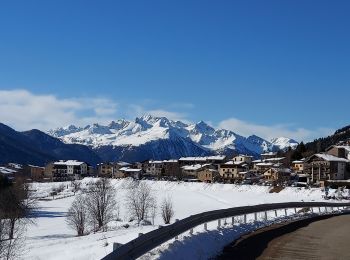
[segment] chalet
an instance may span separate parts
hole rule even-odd
[[[292,170],[298,174],[303,174],[304,170],[304,160],[296,160],[292,162],[291,166]]]
[[[326,149],[325,153],[328,154],[341,158],[344,158],[350,160],[350,146],[344,146],[346,145],[341,146],[337,145],[333,145]]]
[[[310,176],[310,180],[308,181],[312,184],[315,184],[323,186],[326,180],[343,180],[349,178],[349,160],[344,158],[340,158],[330,154],[319,153],[312,156],[305,160],[304,172]]]
[[[277,157],[277,153],[275,152],[267,152],[269,153],[265,153],[261,154],[261,160],[263,160],[275,158]]]
[[[210,164],[214,165],[218,170],[219,165],[225,162],[226,160],[226,156],[222,155],[218,155],[219,156],[196,157],[183,157],[178,160],[180,168],[187,165],[206,164]]]
[[[236,156],[231,160],[237,164],[247,164],[249,166],[251,165],[253,160],[253,156],[243,155],[240,155]]]
[[[232,182],[236,180],[239,180],[239,172],[243,172],[247,170],[248,169],[239,163],[240,162],[237,163],[233,161],[229,161],[219,166],[219,173],[221,177],[223,180]]]
[[[144,173],[147,175],[159,178],[164,177],[174,177],[178,178],[181,174],[181,171],[178,160],[161,160],[157,161],[151,160],[150,161],[139,163],[137,168],[139,168],[143,169]]]
[[[243,171],[238,173],[238,175],[239,179],[243,181],[244,180],[252,180],[250,181],[258,180],[260,178],[258,174],[257,174],[253,171],[249,170],[251,171]]]
[[[97,175],[100,177],[104,177],[113,178],[119,169],[123,167],[127,167],[131,166],[131,164],[126,162],[107,162],[103,163],[97,164]]]
[[[220,175],[218,171],[214,169],[210,169],[206,168],[208,169],[203,169],[198,171],[198,179],[203,182],[210,183],[212,183],[216,181],[220,178]]]
[[[115,174],[115,177],[118,178],[125,178],[129,177],[135,179],[140,179],[142,175],[142,169],[128,167],[126,166],[127,167],[122,167],[117,170]]]
[[[75,160],[66,160],[68,161],[60,160],[62,161],[54,162],[51,166],[50,164],[52,171],[52,177],[53,181],[69,181],[79,179],[88,175],[88,164],[84,162],[80,162]]]
[[[290,169],[286,168],[271,168],[267,170],[263,173],[263,175],[265,180],[270,182],[277,183],[282,183],[290,180],[292,171]]]
[[[28,172],[31,180],[36,182],[47,181],[51,179],[45,179],[45,167],[43,167],[32,165],[28,165],[24,167],[26,172]]]
[[[209,164],[197,164],[193,165],[186,165],[181,167],[182,175],[183,178],[186,179],[198,179],[198,173],[204,169],[213,168],[213,166]]]
[[[274,166],[275,164],[271,162],[266,162],[262,160],[257,160],[253,161],[253,168],[255,171],[263,173],[265,171],[270,168]]]

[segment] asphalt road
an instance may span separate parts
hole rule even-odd
[[[267,228],[262,229],[243,237],[225,248],[221,256],[217,257],[218,260],[237,259],[306,259],[330,260],[334,259],[339,260],[346,259],[350,259],[350,215],[342,215],[333,217],[323,216],[312,219],[308,219],[285,224],[277,224]]]

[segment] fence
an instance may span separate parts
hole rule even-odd
[[[188,217],[168,226],[162,227],[142,235],[135,239],[121,246],[103,258],[105,260],[117,259],[119,260],[134,259],[141,256],[165,242],[176,237],[181,234],[187,231],[192,232],[193,228],[203,224],[206,229],[206,223],[214,221],[218,221],[218,225],[219,227],[222,219],[239,216],[245,216],[244,219],[246,219],[247,214],[251,214],[270,211],[275,211],[277,217],[277,210],[294,208],[296,213],[298,208],[309,208],[313,212],[321,212],[321,208],[324,207],[326,212],[330,213],[333,212],[334,208],[338,209],[345,207],[350,207],[350,203],[339,203],[317,202],[291,202],[287,203],[265,204],[258,205],[238,207],[205,212]],[[255,219],[257,215],[255,214]]]

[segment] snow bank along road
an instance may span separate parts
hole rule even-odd
[[[116,195],[119,200],[121,221],[117,221],[111,225],[108,232],[91,234],[83,237],[75,237],[75,232],[67,227],[65,220],[66,213],[75,196],[49,201],[39,201],[39,209],[36,213],[36,224],[28,227],[26,243],[25,259],[37,260],[66,259],[101,259],[112,251],[114,242],[124,244],[136,238],[139,233],[146,233],[155,229],[164,224],[158,213],[153,226],[139,226],[128,222],[128,215],[123,199],[127,191],[128,179],[111,180],[118,191]],[[324,201],[322,197],[324,193],[319,189],[287,188],[279,193],[269,193],[269,187],[261,186],[241,186],[226,184],[184,183],[158,181],[145,181],[151,186],[159,204],[165,196],[172,196],[175,213],[174,219],[183,219],[191,215],[207,211],[241,206],[283,202],[318,201]],[[217,251],[216,243],[230,232],[230,239],[232,239],[232,234],[237,232],[237,228],[233,229],[216,230],[217,222],[212,227],[208,226],[208,232],[203,232],[203,227],[194,230],[194,234],[191,238],[186,234],[180,236],[178,241],[166,243],[148,255],[152,259],[174,259],[174,255],[179,259],[177,248],[181,245],[187,244],[198,249],[181,252],[193,254],[191,259],[204,259],[221,252],[222,247]],[[53,188],[58,186],[62,183],[34,183],[33,187],[37,196],[46,197]],[[83,185],[91,181],[91,179],[85,179],[81,181]],[[242,226],[241,229],[249,229],[249,226]],[[230,243],[232,240],[225,240],[226,244]],[[69,188],[65,192],[70,195]],[[209,242],[203,244],[203,239]],[[130,225],[127,229],[125,224]]]
[[[322,216],[312,219],[306,219],[283,224],[276,224],[245,236],[225,248],[223,254],[216,258],[218,260],[235,259],[328,259],[350,259],[350,252],[348,242],[350,238],[350,215],[331,216]]]
[[[263,223],[269,221],[268,212],[275,211],[275,219],[278,218],[278,211],[282,210],[286,211],[284,215],[286,218],[290,217],[287,210],[294,209],[293,218],[297,218],[314,217],[318,215],[315,212],[317,207],[319,211],[321,215],[321,207],[325,207],[325,213],[334,214],[333,212],[339,212],[345,207],[350,207],[350,203],[337,203],[315,202],[291,202],[287,203],[281,203],[265,204],[250,206],[237,207],[206,212],[190,216],[171,225],[155,230],[136,239],[122,246],[104,258],[102,260],[115,260],[113,259],[124,260],[133,259],[139,257],[167,241],[187,231],[192,232],[193,228],[197,227],[202,224],[205,224],[205,230],[208,223],[218,220],[218,228],[221,229],[221,222],[227,222],[227,218],[243,216],[245,225],[250,214],[254,214],[253,222],[261,222]],[[257,215],[258,213],[262,213],[266,216],[260,221]],[[235,223],[233,218],[231,222],[231,227],[233,227]],[[235,257],[234,253],[231,257]]]

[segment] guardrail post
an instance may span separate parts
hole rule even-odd
[[[284,209],[285,213],[285,216],[288,216],[287,209]]]
[[[190,231],[190,235],[193,235],[193,228],[191,228]]]
[[[245,213],[244,218],[244,222],[246,225],[247,221],[247,215]]]
[[[235,218],[233,217],[232,217],[232,224],[233,226],[235,222]]]
[[[178,239],[178,235],[176,235],[174,239],[177,240]],[[180,219],[175,219],[175,222],[178,222],[179,220]]]
[[[318,207],[319,213],[321,213],[321,207]]]
[[[224,222],[224,226],[228,225],[227,224],[227,219],[225,217]]]
[[[276,219],[278,216],[277,210],[274,210],[275,214]]]
[[[325,212],[328,213],[328,210],[326,206],[325,208]]]
[[[218,219],[218,228],[222,227],[221,226],[221,219]]]
[[[267,211],[264,212],[265,217],[265,221],[267,221],[268,220]]]
[[[295,214],[297,214],[297,209],[295,207],[294,210]]]
[[[117,249],[123,245],[124,244],[118,243],[113,243],[113,251],[117,250]]]
[[[254,213],[254,219],[256,223],[257,221],[257,212]]]
[[[312,213],[314,213],[313,207],[310,208]]]
[[[207,231],[208,230],[207,227],[207,223],[204,223],[204,230]]]

